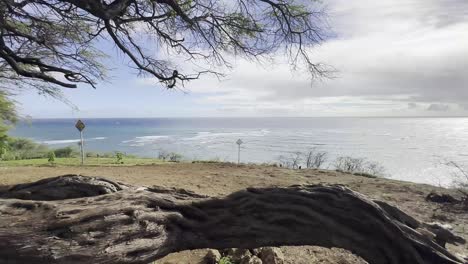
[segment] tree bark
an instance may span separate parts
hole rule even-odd
[[[382,202],[375,202],[356,192],[342,186],[294,186],[287,188],[251,188],[220,198],[211,198],[182,190],[158,188],[141,188],[126,186],[105,179],[69,175],[14,187],[0,196],[0,263],[149,263],[170,253],[188,249],[209,248],[254,248],[266,246],[297,245],[311,245],[344,248],[360,256],[370,263],[465,263],[441,246],[447,242],[464,242],[442,227],[422,223],[394,207]],[[55,195],[44,196],[44,189],[54,190]]]

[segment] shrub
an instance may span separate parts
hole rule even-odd
[[[56,157],[61,158],[68,158],[76,156],[77,152],[75,149],[69,146],[61,148],[59,148],[54,150]]]
[[[17,158],[14,152],[12,152],[6,151],[3,155],[2,153],[1,160],[7,161],[12,160],[16,160]]]
[[[451,169],[452,167],[452,183],[453,187],[463,194],[467,196],[468,199],[468,173],[467,166],[462,165],[452,161],[445,163],[445,165],[450,167]]]
[[[160,150],[158,154],[158,159],[165,161],[165,160],[169,158],[170,154],[169,152],[168,154],[168,152],[164,150]]]
[[[311,168],[318,169],[325,163],[327,159],[328,153],[323,151],[318,151],[315,149],[310,149],[305,155],[306,168]]]
[[[114,158],[115,156],[115,154],[110,152],[105,152],[107,153],[102,153],[98,154],[98,157],[105,158]]]
[[[50,151],[49,153],[48,151],[48,161],[50,164],[54,164],[55,162],[55,157],[56,159],[55,153],[54,151]]]
[[[9,146],[11,150],[17,151],[26,150],[32,150],[36,148],[37,148],[38,144],[31,140],[26,138],[9,138],[8,143]]]
[[[336,170],[339,171],[365,177],[374,178],[378,176],[384,176],[385,170],[383,166],[376,162],[370,161],[365,160],[367,159],[361,158],[355,158],[347,156],[339,157],[335,160],[334,166]]]
[[[8,152],[6,145],[2,145],[0,142],[0,160],[5,160],[4,158]]]
[[[290,153],[288,156],[280,155],[278,158],[278,160],[282,168],[283,167],[293,169],[298,169],[302,160],[302,153],[300,152],[292,152],[294,153]]]
[[[3,147],[7,151],[4,151],[2,159],[14,159],[18,160],[23,159],[27,159],[42,158],[47,157],[48,150],[47,146],[38,144],[33,141],[29,139],[23,138],[8,138],[6,142]]]
[[[116,163],[119,164],[123,164],[124,162],[123,163],[123,158],[124,156],[122,152],[117,152],[115,153]]]
[[[89,158],[94,157],[100,157],[100,155],[98,153],[94,152],[87,152],[86,151],[85,156]]]
[[[234,262],[232,262],[231,258],[227,257],[223,257],[219,260],[218,264],[234,264]]]
[[[173,152],[169,154],[169,161],[172,162],[180,162],[182,158],[182,155]]]
[[[335,160],[335,164],[334,165],[336,169],[337,170],[342,171],[348,173],[353,173],[362,172],[363,170],[365,160],[361,158],[354,158],[347,156],[342,156],[344,157],[339,157]]]
[[[443,164],[449,167],[451,169],[452,187],[458,191],[461,195],[461,202],[465,210],[468,210],[468,170],[466,164],[460,164],[456,162],[452,161],[450,161]]]
[[[385,168],[380,164],[376,162],[371,161],[367,161],[366,164],[365,169],[365,173],[370,174],[374,176],[384,176],[385,172]]]

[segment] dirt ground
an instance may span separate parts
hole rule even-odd
[[[121,167],[0,167],[0,185],[4,186],[15,184],[35,181],[39,179],[67,174],[76,174],[105,177],[131,184],[141,186],[150,186],[154,185],[187,189],[202,194],[214,196],[223,195],[248,187],[258,187],[287,186],[295,184],[342,184],[373,199],[382,200],[397,206],[405,212],[423,221],[450,224],[456,234],[468,240],[468,212],[453,210],[438,204],[425,202],[425,198],[432,190],[457,196],[455,191],[422,184],[411,183],[379,178],[369,178],[332,171],[318,170],[292,170],[270,166],[250,165],[238,165],[218,163],[189,163],[169,164]],[[324,263],[366,263],[360,259],[341,249],[327,249],[316,247],[283,247],[286,263],[291,264]],[[160,264],[177,264],[181,263],[198,264],[205,253],[203,249],[172,254],[156,262]],[[455,246],[449,245],[449,251],[468,256],[468,245]]]

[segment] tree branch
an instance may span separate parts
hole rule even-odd
[[[251,188],[220,198],[208,198],[183,190],[156,188],[119,187],[118,183],[100,179],[74,176],[70,175],[12,188],[0,198],[0,260],[16,263],[149,263],[170,253],[188,249],[205,248],[253,248],[265,246],[298,245],[313,245],[344,248],[360,256],[370,263],[454,264],[463,262],[425,234],[434,234],[426,226],[395,208],[382,202],[375,203],[360,194],[341,186],[295,186],[287,188]],[[45,192],[40,190],[53,190],[62,194],[43,201]],[[99,193],[104,187],[106,195]]]

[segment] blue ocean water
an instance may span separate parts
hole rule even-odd
[[[217,159],[223,161],[237,161],[237,149],[236,140],[240,138],[243,142],[241,153],[241,161],[260,163],[277,161],[279,156],[315,148],[329,153],[327,166],[331,166],[337,156],[348,156],[359,157],[378,162],[384,166],[388,176],[395,179],[434,184],[448,184],[451,180],[451,170],[441,163],[448,161],[454,161],[463,164],[468,158],[468,118],[327,118],[322,118],[163,118],[141,119],[82,119],[87,124],[84,133],[86,141],[85,146],[86,150],[104,152],[117,151],[148,157],[156,157],[160,151],[175,152],[182,154],[187,159]],[[53,147],[72,145],[76,146],[80,136],[74,125],[77,119],[38,119],[18,125],[9,133],[14,136],[26,137]]]

